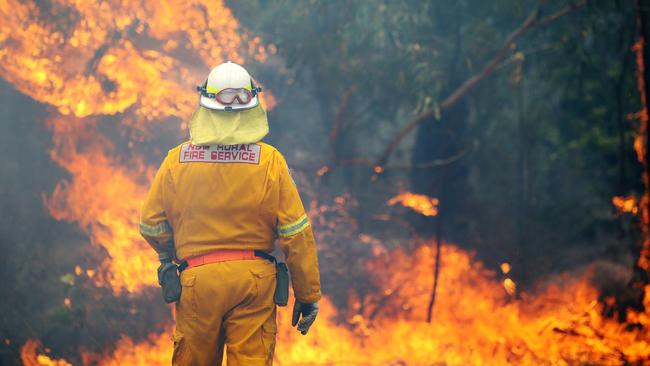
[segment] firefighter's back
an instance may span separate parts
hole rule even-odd
[[[252,249],[269,251],[273,249],[273,241],[275,237],[279,191],[277,185],[277,150],[270,145],[263,143],[232,145],[217,145],[195,146],[188,142],[170,150],[166,164],[169,170],[169,190],[165,193],[166,211],[173,230],[177,257],[183,259],[207,253],[219,249]]]
[[[164,202],[169,223],[173,230],[177,258],[181,260],[203,258],[216,253],[221,257],[231,248],[237,257],[243,249],[272,250],[275,237],[279,191],[277,187],[276,149],[265,143],[195,146],[188,142],[180,145],[170,151],[164,164],[168,170]],[[208,258],[205,265],[189,266],[181,275],[182,291],[177,310],[177,326],[174,336],[176,345],[183,348],[174,353],[174,363],[180,365],[197,365],[220,364],[220,352],[206,352],[228,342],[228,365],[269,365],[272,361],[276,329],[273,296],[275,285],[275,266],[267,260],[242,260],[219,260],[213,263]]]

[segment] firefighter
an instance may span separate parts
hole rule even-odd
[[[203,85],[196,88],[200,93],[199,103],[189,122],[190,140],[170,150],[159,168],[143,206],[139,231],[158,254],[161,261],[158,274],[166,302],[176,301],[176,327],[173,335],[174,349],[172,365],[221,365],[225,345],[227,365],[272,365],[276,333],[276,304],[287,303],[282,299],[282,269],[270,254],[277,238],[290,272],[295,299],[292,322],[304,336],[316,318],[321,291],[315,240],[296,187],[283,156],[275,147],[259,141],[269,132],[266,114],[257,97],[261,90],[243,67],[230,61],[214,68]]]

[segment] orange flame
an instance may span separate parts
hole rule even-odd
[[[50,197],[46,199],[47,208],[55,219],[75,222],[88,233],[92,244],[104,247],[109,256],[99,269],[101,273],[91,277],[99,284],[110,284],[115,291],[137,291],[144,286],[155,284],[155,279],[149,269],[155,266],[153,253],[140,237],[136,230],[141,202],[155,169],[146,165],[142,157],[134,155],[128,159],[114,156],[113,142],[100,133],[92,116],[121,114],[122,124],[137,131],[152,128],[143,122],[171,117],[188,118],[196,104],[195,83],[202,79],[206,70],[227,59],[242,63],[245,55],[262,62],[268,57],[260,39],[240,31],[238,23],[223,2],[203,0],[156,2],[133,2],[71,3],[60,0],[48,3],[47,12],[35,3],[12,1],[0,2],[0,13],[4,19],[0,26],[0,75],[22,92],[42,103],[54,106],[60,114],[68,117],[53,117],[48,124],[53,133],[54,147],[51,152],[52,159],[70,173],[71,179],[59,183]],[[276,102],[271,93],[264,91],[261,103],[271,109]],[[130,146],[145,138],[132,138]]]
[[[325,298],[318,320],[305,338],[290,326],[290,308],[281,308],[278,314],[279,329],[276,356],[276,365],[302,365],[321,364],[344,365],[385,365],[389,364],[418,365],[442,364],[447,365],[571,365],[586,364],[623,365],[625,360],[630,364],[644,364],[650,361],[650,333],[626,330],[626,325],[601,316],[597,292],[585,278],[579,279],[563,276],[542,288],[538,294],[522,294],[520,301],[510,298],[503,290],[493,271],[487,269],[469,253],[451,245],[443,245],[443,261],[439,281],[439,291],[434,314],[434,323],[425,322],[429,293],[433,280],[431,275],[435,246],[431,244],[419,248],[411,255],[400,249],[377,257],[370,265],[380,290],[364,300],[363,312],[347,314],[348,323],[338,323],[332,319],[340,318],[332,305]],[[114,352],[97,361],[97,365],[168,365],[171,357],[171,343],[168,331],[137,344],[126,338],[119,342]],[[631,313],[634,320],[646,328],[650,321],[646,313]],[[646,297],[645,302],[650,306],[650,298]]]
[[[646,271],[646,273],[650,273],[650,178],[648,170],[648,164],[650,164],[646,159],[646,155],[648,147],[646,143],[646,138],[648,131],[649,115],[647,102],[646,87],[644,77],[644,61],[643,52],[645,45],[645,41],[641,36],[632,48],[636,55],[636,64],[637,88],[639,92],[642,110],[630,117],[638,118],[640,122],[639,127],[634,143],[634,148],[637,153],[638,161],[643,165],[644,169],[642,176],[644,187],[644,192],[638,204],[641,214],[642,245],[638,261],[638,266]]]
[[[437,205],[439,204],[439,200],[425,195],[408,192],[404,192],[390,199],[387,203],[388,205],[392,206],[399,203],[403,206],[411,209],[425,216],[436,216],[438,212]]]
[[[621,196],[614,196],[612,199],[612,204],[617,208],[620,213],[630,213],[636,215],[639,210],[639,206],[636,198],[632,196],[625,197]]]
[[[29,340],[22,346],[20,354],[21,360],[24,366],[73,366],[65,360],[54,360],[47,356],[43,354],[39,354],[39,349],[42,348],[42,344],[38,341],[34,340]]]
[[[200,60],[205,66],[212,67],[227,59],[241,63],[244,57],[238,50],[242,43],[247,43],[247,49],[254,58],[263,61],[267,57],[265,49],[258,38],[251,38],[238,31],[238,23],[222,1],[193,0],[189,1],[151,2],[123,2],[81,3],[71,4],[64,1],[53,1],[46,14],[35,4],[16,1],[2,2],[0,6],[3,21],[0,25],[0,41],[4,46],[0,52],[0,74],[23,92],[40,102],[53,105],[63,114],[84,117],[92,115],[112,115],[134,108],[135,113],[148,119],[158,119],[170,116],[187,117],[195,103],[193,84],[202,77],[203,69],[200,65],[181,61],[183,58]]]
[[[56,147],[50,154],[53,160],[67,170],[72,176],[72,180],[59,182],[50,198],[46,199],[46,206],[54,219],[77,222],[79,226],[90,234],[91,243],[105,248],[109,257],[104,261],[102,275],[93,277],[97,284],[109,284],[118,292],[124,289],[130,292],[138,291],[143,286],[156,284],[155,274],[151,270],[155,265],[155,254],[142,239],[137,230],[140,206],[146,192],[146,182],[153,177],[155,170],[146,166],[139,157],[134,157],[127,163],[111,156],[115,147],[110,141],[98,134],[93,124],[86,121],[69,119],[65,121],[52,120],[47,123],[54,133],[54,143]],[[80,152],[78,147],[85,141],[93,141]]]

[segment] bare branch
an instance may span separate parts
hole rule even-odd
[[[558,19],[587,4],[587,0],[582,0],[576,3],[572,3],[552,14],[543,18],[539,19],[539,4],[531,13],[519,27],[508,36],[494,56],[483,69],[482,71],[467,80],[442,101],[439,105],[438,111],[441,112],[450,108],[479,83],[496,70],[508,53],[512,45],[524,34],[530,29],[548,24]],[[434,115],[436,109],[423,112],[416,116],[401,129],[387,147],[384,152],[376,162],[375,166],[384,166],[393,152],[405,137],[413,130],[422,123]]]
[[[380,167],[387,169],[424,169],[451,164],[452,163],[460,159],[478,147],[476,143],[468,147],[451,156],[444,158],[431,160],[431,161],[414,164],[393,164]],[[344,166],[361,165],[365,165],[374,168],[379,167],[371,159],[358,157],[338,161],[338,165]]]
[[[478,143],[473,144],[473,145],[462,150],[456,154],[446,158],[431,160],[431,161],[414,164],[400,164],[388,165],[384,167],[387,169],[425,169],[434,167],[447,165],[459,160],[471,152],[477,149]]]

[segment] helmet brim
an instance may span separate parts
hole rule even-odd
[[[209,109],[221,111],[234,111],[245,110],[250,109],[255,107],[259,104],[258,95],[254,96],[247,104],[238,104],[224,105],[220,103],[214,98],[209,98],[205,96],[201,95],[199,103],[202,106]]]

